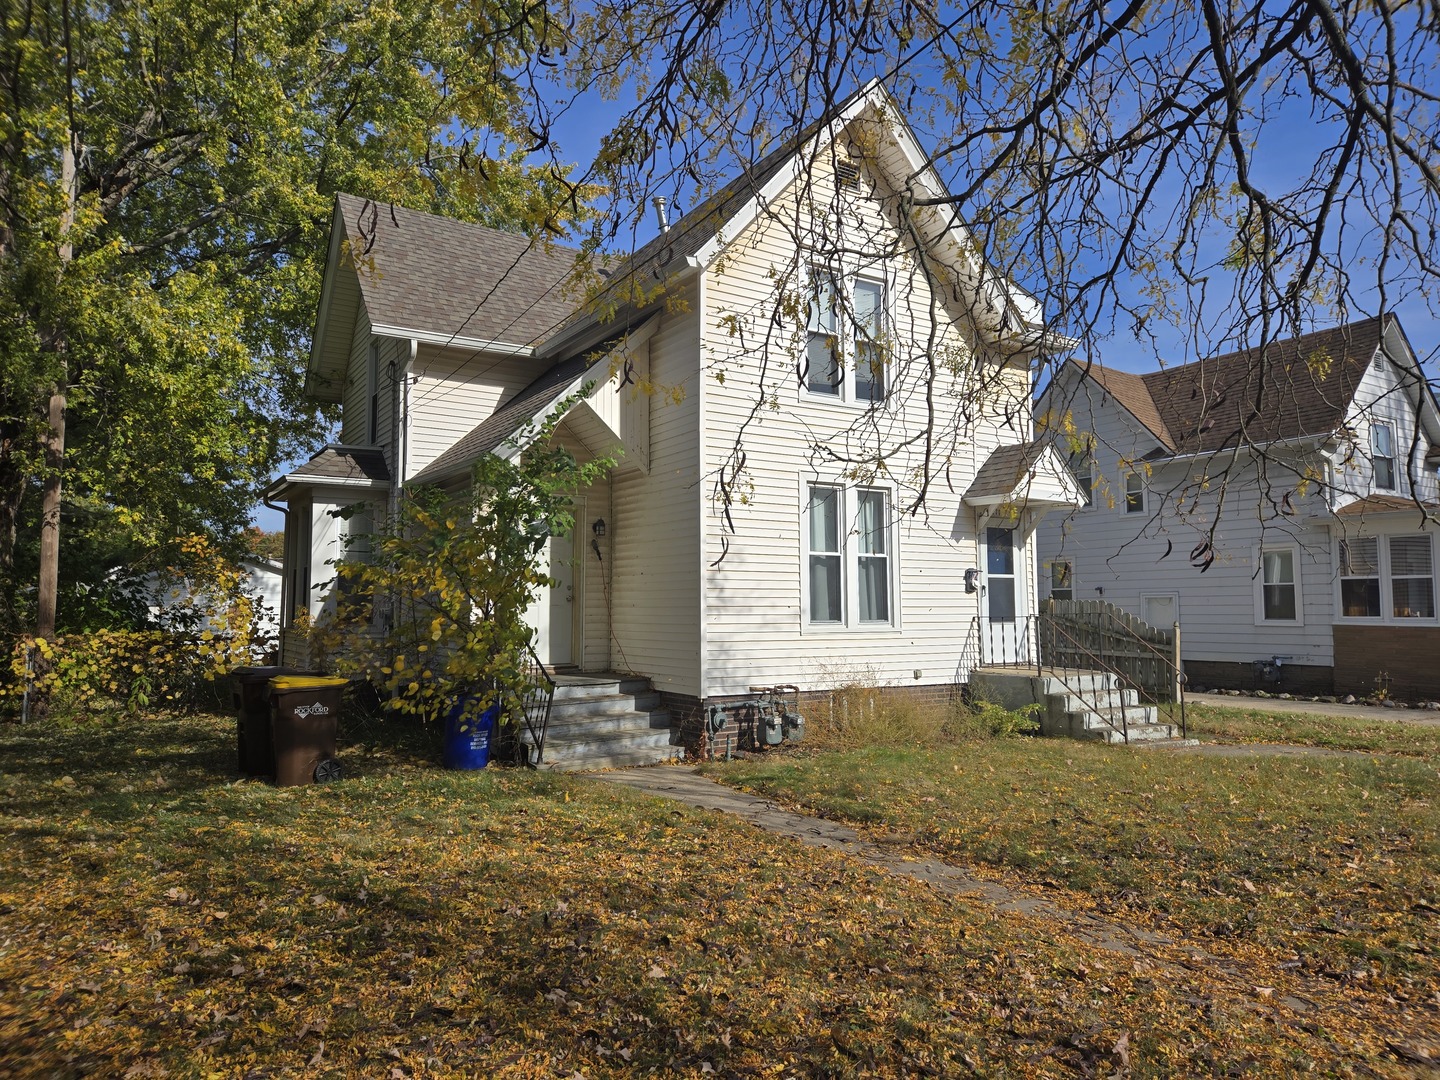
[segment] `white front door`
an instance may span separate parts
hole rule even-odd
[[[1013,664],[1026,662],[1028,658],[1028,628],[1024,618],[1024,578],[1020,570],[1022,562],[1021,553],[1016,543],[1016,530],[1012,528],[987,527],[985,531],[985,575],[982,600],[983,659],[986,664]]]

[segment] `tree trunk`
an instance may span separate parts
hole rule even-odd
[[[64,333],[58,331],[51,337],[50,346],[60,358],[60,374],[49,398],[48,429],[44,438],[46,474],[43,486],[37,595],[37,637],[53,638],[55,633],[60,547],[60,527],[65,439],[65,413],[67,388]],[[73,256],[69,235],[74,217],[76,186],[75,134],[72,126],[62,150],[61,179],[67,202],[61,222],[59,254],[62,274]]]

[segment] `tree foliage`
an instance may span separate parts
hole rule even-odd
[[[430,719],[442,716],[457,698],[467,700],[472,719],[496,701],[515,702],[527,692],[526,657],[532,633],[523,616],[545,587],[554,584],[544,560],[548,536],[569,534],[574,528],[572,496],[606,474],[613,462],[603,457],[580,463],[566,448],[550,441],[554,420],[516,462],[487,453],[476,464],[468,491],[459,497],[433,488],[412,493],[401,503],[399,515],[374,538],[365,538],[368,553],[350,552],[336,564],[336,609],[312,627],[311,642],[327,665],[344,674],[364,677],[380,690],[395,711]]]
[[[539,233],[575,214],[559,169],[527,170],[515,157],[527,123],[512,72],[540,40],[535,15],[523,5],[319,0],[275,7],[168,0],[142,5],[70,0],[2,0],[0,7],[0,337],[0,593],[11,598],[30,573],[37,528],[36,488],[45,474],[46,401],[56,386],[68,391],[65,522],[67,577],[78,578],[86,532],[108,533],[136,559],[200,530],[231,538],[246,523],[256,487],[322,430],[322,419],[300,397],[301,362],[314,316],[332,194],[342,190]],[[72,183],[61,167],[68,146],[76,164]],[[13,608],[0,613],[11,624],[26,616]]]

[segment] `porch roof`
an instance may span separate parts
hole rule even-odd
[[[1391,495],[1370,495],[1347,504],[1335,511],[1337,517],[1347,518],[1386,514],[1409,513],[1423,513],[1431,517],[1440,516],[1440,504],[1423,502],[1419,503],[1407,497]]]
[[[1005,504],[1028,509],[1077,508],[1083,504],[1083,497],[1077,483],[1051,444],[1034,441],[998,446],[984,462],[963,497],[964,504],[981,509],[993,509]]]
[[[264,493],[267,497],[288,498],[292,488],[310,486],[335,486],[385,490],[390,487],[391,477],[383,452],[378,447],[361,447],[338,444],[328,444],[305,463],[271,483]]]

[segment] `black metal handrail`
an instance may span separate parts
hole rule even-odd
[[[518,702],[518,709],[531,745],[534,749],[533,759],[528,755],[523,755],[526,759],[523,763],[536,768],[542,763],[549,720],[556,684],[533,649],[533,645],[527,642],[521,666],[522,681],[525,688]]]

